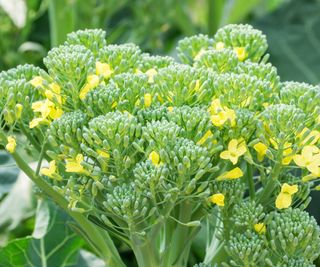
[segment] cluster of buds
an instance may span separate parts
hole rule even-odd
[[[144,53],[135,44],[107,45],[103,30],[84,30],[69,34],[66,43],[51,50],[44,60],[47,71],[28,65],[0,73],[0,106],[2,130],[6,137],[0,140],[11,154],[19,144],[14,137],[19,130],[31,143],[49,163],[49,167],[40,169],[40,176],[69,202],[68,209],[84,214],[92,221],[133,248],[139,265],[146,266],[143,248],[148,244],[156,255],[147,256],[160,266],[186,266],[186,259],[193,239],[204,221],[214,217],[217,222],[215,234],[206,236],[220,250],[196,266],[210,266],[211,262],[223,266],[310,266],[319,255],[320,230],[314,219],[303,210],[309,203],[311,190],[320,190],[320,98],[319,87],[297,82],[281,82],[275,67],[268,63],[266,36],[247,25],[229,25],[219,30],[212,38],[201,35],[186,38],[180,41],[177,48],[180,62],[170,57],[154,56]]]

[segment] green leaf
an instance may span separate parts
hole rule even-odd
[[[74,266],[78,259],[78,251],[84,243],[82,239],[72,232],[67,225],[69,218],[64,212],[60,210],[52,204],[48,203],[49,206],[50,222],[47,226],[47,232],[43,237],[39,238],[42,235],[46,225],[38,223],[38,229],[34,232],[37,238],[31,237],[31,236],[14,240],[8,243],[0,252],[0,267],[20,267],[57,266],[61,267],[68,266]],[[47,213],[45,204],[39,205],[37,215],[47,220]]]
[[[283,6],[275,12],[254,23],[254,26],[262,30],[267,35],[269,46],[270,60],[277,68],[282,80],[293,80],[301,82],[318,83],[320,79],[320,18],[319,14],[320,10],[320,5],[319,1],[293,1],[288,4]]]
[[[4,194],[8,193],[11,189],[14,183],[16,182],[19,171],[19,170],[15,165],[13,160],[10,155],[5,151],[0,151],[0,199],[2,198]]]
[[[16,182],[7,196],[0,203],[0,229],[11,230],[15,229],[19,224],[20,222],[34,214],[34,198],[32,192],[32,182],[25,174],[21,172]],[[0,180],[3,179],[8,177],[1,177]],[[3,186],[0,182],[0,188]]]
[[[47,201],[39,200],[38,203],[36,215],[35,225],[34,230],[32,234],[32,237],[36,239],[40,239],[44,237],[47,232],[49,224],[50,218],[50,212],[49,208],[48,203]]]

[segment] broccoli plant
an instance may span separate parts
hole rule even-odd
[[[18,165],[48,197],[69,213],[76,223],[79,231],[94,251],[110,266],[125,266],[113,241],[121,241],[132,250],[140,267],[187,267],[192,243],[202,227],[205,232],[206,255],[197,266],[311,266],[320,253],[320,229],[314,218],[304,211],[310,201],[309,192],[320,189],[320,87],[294,82],[282,82],[275,67],[268,63],[266,35],[248,25],[228,25],[221,29],[211,38],[204,35],[191,36],[180,41],[177,48],[179,60],[143,53],[135,44],[107,45],[103,30],[84,30],[69,34],[65,44],[51,50],[44,60],[45,70],[29,65],[25,65],[0,73],[1,143],[12,155]],[[38,152],[38,167],[33,171],[18,152],[31,146]],[[29,143],[20,143],[17,135],[24,135]]]

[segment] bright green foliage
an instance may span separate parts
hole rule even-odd
[[[55,201],[56,193],[67,203],[65,208],[77,219],[81,216],[80,224],[84,233],[89,225],[81,226],[89,220],[133,249],[139,266],[183,267],[187,265],[192,242],[200,229],[206,225],[207,251],[202,266],[312,266],[314,260],[319,256],[320,230],[313,218],[303,211],[310,201],[310,190],[319,189],[320,166],[319,87],[291,82],[282,83],[275,67],[268,63],[265,54],[267,48],[266,37],[259,31],[247,25],[227,25],[212,38],[202,35],[185,38],[178,44],[178,53],[182,63],[177,62],[172,58],[145,54],[134,44],[106,45],[104,32],[100,30],[85,30],[70,34],[65,44],[51,50],[44,60],[48,72],[29,66],[20,67],[0,74],[2,95],[1,108],[3,130],[0,134],[2,144],[21,162],[14,152],[18,145],[13,137],[20,130],[40,153],[38,172],[30,176],[43,190],[43,183],[55,191],[50,193]],[[111,239],[106,239],[108,257],[117,256]],[[49,167],[40,167],[43,157],[49,161]],[[17,103],[23,107],[24,115],[19,117]],[[122,266],[116,258],[109,266]],[[90,243],[99,252],[98,246],[92,239]]]

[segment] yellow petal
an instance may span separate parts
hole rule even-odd
[[[293,158],[293,159],[296,164],[297,165],[301,167],[305,167],[306,163],[304,157],[302,155],[296,154],[298,155],[294,155]]]
[[[157,73],[158,72],[154,69],[152,68],[146,71],[146,75],[148,76],[148,81],[149,83],[153,83],[154,81],[154,77]]]
[[[238,147],[238,141],[237,139],[233,139],[229,142],[228,146],[228,150],[231,152],[236,152]]]
[[[288,193],[286,194],[292,195],[296,193],[297,191],[298,193],[298,185],[290,185],[286,183],[284,183],[281,188],[281,193]]]
[[[110,77],[114,71],[112,70],[110,65],[106,63],[96,62],[96,74],[99,75],[103,76],[106,79]]]
[[[230,152],[227,150],[220,153],[220,158],[227,160],[229,160],[230,156]]]
[[[279,209],[284,209],[290,207],[292,203],[292,196],[290,194],[286,193],[281,193],[277,196],[276,201],[276,207]]]
[[[234,50],[237,55],[237,56],[240,61],[244,61],[246,59],[247,55],[246,51],[244,47],[235,47]]]
[[[257,233],[261,234],[265,234],[266,232],[266,227],[264,223],[258,223],[254,225],[254,229]]]
[[[224,200],[225,200],[225,196],[223,194],[219,193],[218,193],[216,194],[215,194],[210,197],[210,201],[214,204],[219,205],[217,206],[221,206],[223,207],[225,205]]]
[[[158,166],[160,162],[160,156],[156,151],[152,151],[149,155],[149,159],[152,163],[153,164],[156,166]]]
[[[99,155],[100,156],[106,158],[110,158],[110,154],[109,153],[102,150],[97,150],[97,152]]]
[[[151,94],[147,93],[144,95],[144,103],[145,107],[150,107],[151,106],[152,98]]]
[[[40,76],[37,76],[33,78],[30,82],[32,86],[37,87],[41,87],[43,84],[44,79]]]
[[[212,130],[208,130],[204,135],[197,143],[199,145],[201,145],[205,143],[207,139],[213,136],[212,132],[210,131]]]
[[[243,174],[242,170],[238,167],[235,168],[230,171],[224,173],[218,177],[217,178],[218,182],[219,181],[227,179],[237,179],[243,176]]]
[[[40,173],[51,178],[52,178],[54,174],[56,171],[56,164],[55,160],[51,161],[49,164],[49,168],[42,168],[40,171]]]
[[[6,150],[10,153],[14,153],[16,148],[16,139],[12,136],[8,136],[7,138],[7,142],[8,142],[6,146]]]
[[[266,154],[268,147],[264,144],[261,142],[258,143],[253,146],[253,147],[257,153],[258,155],[258,160],[261,161],[262,161]]]
[[[31,122],[30,120],[29,127],[30,129],[31,127],[31,129],[36,127],[41,124],[49,124],[49,121],[47,119],[41,118],[37,118],[33,119]]]

